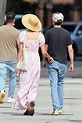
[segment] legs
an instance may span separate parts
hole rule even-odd
[[[40,75],[40,70],[35,71],[35,69],[31,69],[33,70],[28,70],[27,72],[21,71],[20,75],[19,84],[17,95],[13,108],[19,110],[26,110],[24,114],[24,115],[28,115],[27,111],[29,111],[29,109],[33,109],[34,111],[34,106],[33,107],[31,103],[31,101],[32,103],[33,101],[35,106],[35,100],[37,95],[38,83],[38,82]]]
[[[9,71],[9,88],[8,97],[14,97],[14,93],[16,85],[16,74],[15,69],[16,65],[16,61],[13,61],[9,63],[9,65],[12,69],[13,67],[13,72],[10,68]]]
[[[59,109],[59,105],[60,107],[59,102],[58,91],[57,87],[58,81],[58,74],[56,69],[51,69],[48,71],[50,80],[51,92],[51,96],[52,100],[53,110],[58,109]]]
[[[3,102],[5,101],[1,99],[6,96],[2,96],[5,94],[3,94],[4,92],[2,94],[2,91],[6,91],[5,90],[5,84],[7,72],[7,69],[9,69],[9,91],[8,96],[13,97],[14,95],[15,88],[16,84],[16,75],[15,70],[16,64],[16,60],[14,61],[7,62],[1,61],[0,64],[0,92],[1,92],[0,94],[1,102]]]
[[[6,64],[0,63],[0,103],[3,103],[5,98],[5,83],[6,79],[7,69],[5,65]]]
[[[51,64],[47,64],[48,72],[50,81],[51,91],[51,95],[53,108],[54,112],[55,110],[59,110],[62,109],[63,105],[63,89],[64,79],[66,71],[66,66],[65,65],[60,63],[56,61],[55,61]]]
[[[36,71],[38,72],[35,74],[33,78],[35,79],[32,80],[32,84],[29,90],[28,99],[28,101],[30,104],[26,111],[25,110],[24,115],[28,115],[33,116],[34,114],[34,112],[35,108],[34,110],[35,105],[35,101],[37,93],[38,86],[38,82],[40,75],[40,71]]]
[[[0,91],[4,90],[5,92],[5,84],[7,71],[6,65],[2,63],[0,63]]]
[[[6,79],[7,69],[9,69],[9,91],[8,96],[14,97],[12,96],[14,96],[14,92],[16,84],[16,72],[15,74],[16,61],[13,61],[9,62],[1,62],[0,65],[0,91],[3,90],[5,90],[5,83]]]
[[[67,68],[66,65],[62,64],[60,64],[58,75],[58,93],[60,105],[60,108],[58,109],[62,109],[63,107],[63,94],[64,96],[63,91],[64,79],[65,77]]]
[[[10,71],[9,74],[9,88],[8,97],[14,97],[14,93],[16,85],[16,73],[12,71]]]

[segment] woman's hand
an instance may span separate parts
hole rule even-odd
[[[42,67],[45,68],[46,68],[46,61],[42,61]]]
[[[19,76],[20,72],[20,71],[17,67],[16,69],[16,75]]]
[[[51,56],[48,60],[49,64],[50,63],[54,62],[54,60]]]

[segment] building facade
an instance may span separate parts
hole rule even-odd
[[[76,1],[78,0],[23,0],[27,2],[28,2],[33,5],[36,5],[34,10],[34,14],[36,14],[40,19],[43,25],[43,27],[47,27],[46,26],[51,24],[51,19],[52,13],[57,12],[61,12],[63,13],[65,18],[64,17],[64,21],[77,21],[75,22],[80,21],[82,21],[82,4],[81,0]]]

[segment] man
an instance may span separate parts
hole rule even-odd
[[[6,16],[6,25],[1,26],[0,29],[0,103],[3,103],[5,98],[5,84],[7,72],[9,75],[9,90],[8,95],[9,99],[8,97],[8,102],[13,102],[14,100],[14,94],[16,83],[16,74],[15,70],[17,59],[17,47],[19,44],[18,35],[19,37],[19,31],[15,28],[13,27],[15,22],[15,13],[13,12],[8,12]]]
[[[45,37],[45,47],[51,57],[53,57],[54,61],[53,63],[49,63],[47,62],[48,75],[49,75],[51,90],[51,96],[52,100],[53,110],[52,114],[55,115],[61,114],[63,110],[63,91],[64,79],[66,74],[67,66],[66,67],[67,61],[67,50],[68,48],[68,52],[70,59],[70,61],[71,63],[69,67],[69,71],[72,72],[74,68],[74,62],[73,60],[74,58],[72,44],[73,43],[70,36],[69,32],[64,29],[61,27],[61,23],[63,22],[64,17],[62,13],[54,13],[52,17],[52,21],[54,25],[54,27],[50,29],[47,32],[46,30]],[[45,61],[43,61],[43,66],[45,66]]]

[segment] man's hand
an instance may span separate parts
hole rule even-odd
[[[69,67],[69,72],[73,72],[74,68],[74,65],[72,63]]]

